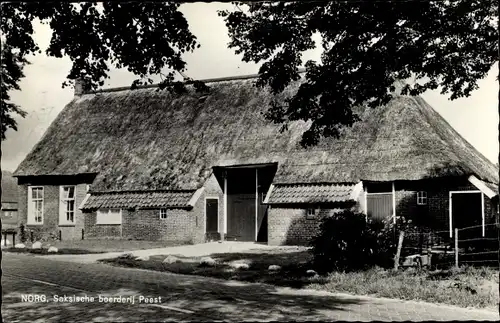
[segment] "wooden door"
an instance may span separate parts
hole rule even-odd
[[[218,203],[218,199],[213,199],[207,198],[205,203],[206,221],[206,228],[205,230],[207,233],[218,232],[218,210],[219,206]]]
[[[227,171],[227,186],[228,190],[227,195],[228,200],[227,209],[227,240],[251,241],[255,241],[256,219],[256,173],[255,169],[236,169]]]
[[[476,226],[480,226],[482,223],[481,193],[451,193],[452,203],[452,227],[460,229]],[[482,228],[480,227],[459,231],[459,237],[478,237],[482,235]]]
[[[392,200],[393,202],[392,193],[374,193],[370,194],[367,194],[367,216],[377,221],[382,221],[391,217],[393,213],[393,207]]]

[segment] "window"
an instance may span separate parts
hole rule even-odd
[[[74,224],[75,214],[75,186],[62,186],[60,190],[60,216],[59,220],[60,224]]]
[[[311,219],[313,218],[319,213],[317,209],[313,208],[310,208],[306,210],[306,217],[307,219]]]
[[[121,209],[101,209],[97,211],[96,222],[96,224],[121,224],[122,222],[122,214]]]
[[[43,224],[44,192],[42,187],[29,187],[28,194],[28,215],[27,224],[33,225],[36,224]]]
[[[417,205],[427,205],[427,192],[423,191],[419,191],[418,193],[417,191]]]
[[[160,209],[160,219],[166,219],[167,217],[167,209]]]

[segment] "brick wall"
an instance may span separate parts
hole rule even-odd
[[[85,238],[93,239],[104,238],[119,238],[137,240],[152,240],[175,241],[185,243],[205,243],[205,199],[219,197],[219,231],[222,231],[224,227],[223,210],[223,192],[213,174],[206,182],[204,191],[200,196],[192,209],[167,209],[167,219],[160,219],[159,213],[159,209],[122,210],[122,225],[96,225],[96,212],[87,213],[85,217]]]
[[[84,229],[85,239],[99,239],[103,238],[108,239],[113,238],[117,239],[121,238],[122,234],[122,225],[96,225],[96,212],[85,212],[84,215]],[[125,215],[126,211],[122,211],[122,220]]]
[[[86,193],[86,184],[79,184],[75,185],[75,221],[74,225],[59,225],[59,218],[60,196],[60,185],[39,185],[37,184],[33,186],[42,186],[44,191],[43,221],[42,225],[26,225],[26,227],[34,232],[34,237],[36,240],[49,237],[58,237],[61,230],[61,240],[76,240],[81,239],[81,231],[84,227],[84,217],[82,212],[78,208],[85,197]],[[22,223],[26,224],[28,215],[28,184],[18,185],[19,198],[18,205],[18,225]]]
[[[321,209],[318,215],[312,218],[306,218],[306,209],[298,208],[271,207],[268,212],[268,245],[308,245],[311,240],[319,231],[319,227],[321,223],[321,219],[335,212],[335,210],[329,209]]]
[[[401,183],[395,185],[396,193],[396,215],[403,216],[419,221],[423,221],[427,223],[435,230],[449,230],[449,191],[457,191],[478,190],[465,178],[462,179],[453,181],[433,181],[428,183],[424,182],[420,184],[408,185]],[[485,223],[492,223],[494,220],[494,210],[491,200],[485,195]],[[428,196],[427,205],[417,205],[417,191],[426,191]]]

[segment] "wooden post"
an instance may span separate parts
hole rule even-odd
[[[458,228],[455,228],[455,235],[454,239],[455,243],[455,267],[458,268],[459,268],[458,253],[459,253],[458,246]]]
[[[62,232],[63,231],[59,230],[59,241],[63,240],[62,239]]]
[[[30,239],[33,244],[34,238],[34,234],[32,230],[30,233]]]
[[[82,240],[84,240],[84,229],[82,229]]]
[[[397,250],[395,257],[394,264],[394,268],[396,271],[398,270],[400,257],[402,246],[404,238],[404,231],[401,231],[399,237],[398,243]]]
[[[14,248],[15,244],[15,238],[16,232],[13,233],[13,238],[12,245]]]

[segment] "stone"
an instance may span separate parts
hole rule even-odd
[[[235,269],[241,270],[245,270],[249,269],[249,265],[246,263],[233,263],[229,265],[231,266],[231,267]]]
[[[310,269],[306,271],[306,274],[309,276],[316,276],[318,275],[316,271],[311,269]]]
[[[270,265],[268,268],[269,271],[277,271],[281,270],[281,266],[277,265]]]
[[[26,248],[25,244],[21,243],[16,244],[14,247],[16,248],[23,249],[21,248]]]
[[[216,261],[213,258],[209,257],[202,257],[200,261],[200,265],[209,266],[214,266],[216,265]]]
[[[48,249],[48,253],[56,253],[58,252],[58,248],[53,246],[50,246]]]
[[[39,241],[35,241],[37,242],[33,243],[31,248],[34,249],[41,249],[42,247],[42,243]]]
[[[167,263],[170,264],[178,262],[180,262],[180,261],[177,257],[170,255],[166,257],[163,261],[163,263]]]
[[[146,255],[144,256],[138,256],[136,259],[136,260],[141,261],[146,261],[150,260],[150,257]]]

